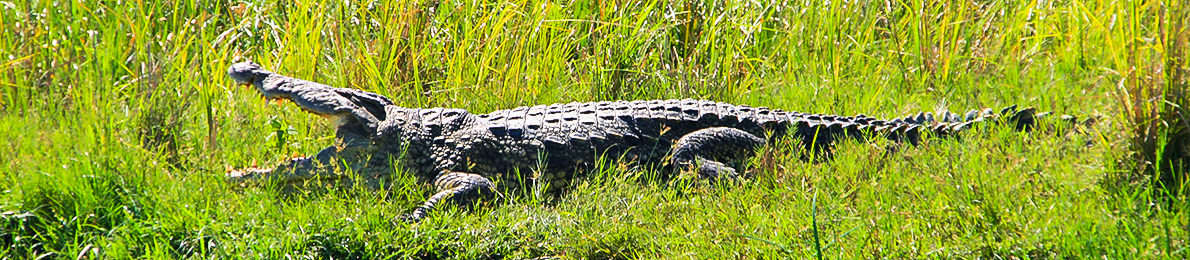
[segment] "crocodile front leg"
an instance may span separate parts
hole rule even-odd
[[[425,217],[428,213],[445,200],[449,200],[457,205],[468,205],[477,199],[490,197],[495,194],[495,186],[493,182],[487,178],[477,174],[457,172],[451,172],[440,176],[434,181],[438,191],[423,203],[423,205],[416,208],[407,218],[416,221]]]
[[[694,170],[701,178],[714,179],[721,177],[736,177],[736,170],[720,161],[737,160],[750,157],[758,147],[765,145],[764,139],[740,129],[725,127],[715,127],[700,130],[690,133],[682,137],[675,143],[672,153],[671,163],[683,170]]]

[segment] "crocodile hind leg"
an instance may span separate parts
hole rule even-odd
[[[765,139],[739,129],[726,127],[715,127],[700,130],[690,133],[680,138],[673,146],[671,163],[683,170],[694,170],[701,178],[714,179],[722,176],[731,177],[736,176],[736,170],[726,165],[722,161],[738,160],[752,156],[756,149],[766,144]]]
[[[476,174],[457,172],[452,172],[439,176],[435,181],[435,185],[439,191],[433,195],[406,217],[412,220],[419,220],[426,216],[428,213],[445,200],[449,200],[457,205],[467,205],[474,200],[490,196],[495,194],[495,186],[492,181],[480,175]]]

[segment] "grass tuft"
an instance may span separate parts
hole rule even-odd
[[[1190,18],[1183,4],[1174,4],[1173,8],[1156,12],[1158,19],[1151,22],[1129,24],[1134,27],[1154,32],[1158,37],[1153,45],[1131,44],[1128,48],[1133,52],[1126,57],[1136,65],[1118,84],[1121,93],[1115,96],[1123,109],[1131,155],[1122,159],[1137,177],[1150,175],[1154,191],[1172,197],[1185,196],[1190,169],[1190,114],[1187,109],[1190,105],[1190,66],[1186,63],[1190,55],[1186,52],[1190,47],[1190,30],[1186,29],[1186,18]],[[1140,12],[1141,6],[1134,6],[1133,13]]]

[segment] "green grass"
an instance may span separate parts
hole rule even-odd
[[[0,3],[0,141],[0,247],[4,259],[51,258],[510,258],[553,256],[569,259],[936,258],[1044,259],[1051,258],[1189,258],[1187,198],[1180,193],[1157,193],[1130,146],[1138,105],[1160,104],[1163,86],[1187,86],[1169,71],[1188,71],[1184,21],[1185,2],[1072,1],[1017,3],[975,1],[942,4],[918,1],[801,3],[596,2],[541,3],[522,1],[463,2],[303,1],[299,3],[163,1],[21,1]],[[1019,104],[1061,114],[1106,116],[1101,124],[1084,132],[1069,129],[1023,133],[1000,127],[977,128],[957,140],[936,140],[886,156],[882,144],[843,143],[832,161],[802,161],[790,146],[773,147],[755,161],[752,179],[712,187],[656,181],[611,165],[561,197],[539,195],[533,188],[471,209],[446,209],[415,225],[395,219],[426,199],[431,188],[404,176],[392,190],[336,190],[320,195],[284,197],[265,187],[235,191],[222,177],[228,167],[269,166],[296,154],[311,154],[332,143],[330,124],[291,105],[268,105],[251,89],[234,86],[224,72],[231,63],[250,59],[283,74],[382,94],[407,107],[450,106],[480,113],[517,106],[576,101],[695,98],[810,112],[890,117],[942,108],[958,110]]]

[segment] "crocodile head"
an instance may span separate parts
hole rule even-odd
[[[380,149],[389,138],[380,138],[376,128],[386,116],[385,109],[394,108],[390,100],[377,94],[350,89],[336,88],[318,83],[283,76],[264,69],[259,65],[251,62],[236,63],[228,68],[228,74],[238,85],[253,85],[264,98],[276,100],[289,100],[305,111],[331,119],[335,132],[335,143],[312,156],[296,157],[286,161],[274,168],[250,168],[228,171],[227,176],[232,182],[247,185],[265,182],[275,182],[287,187],[299,187],[313,179],[332,180],[351,180],[350,173],[359,175],[365,180],[376,180],[389,172],[387,149]],[[384,135],[390,137],[400,133],[389,133]]]

